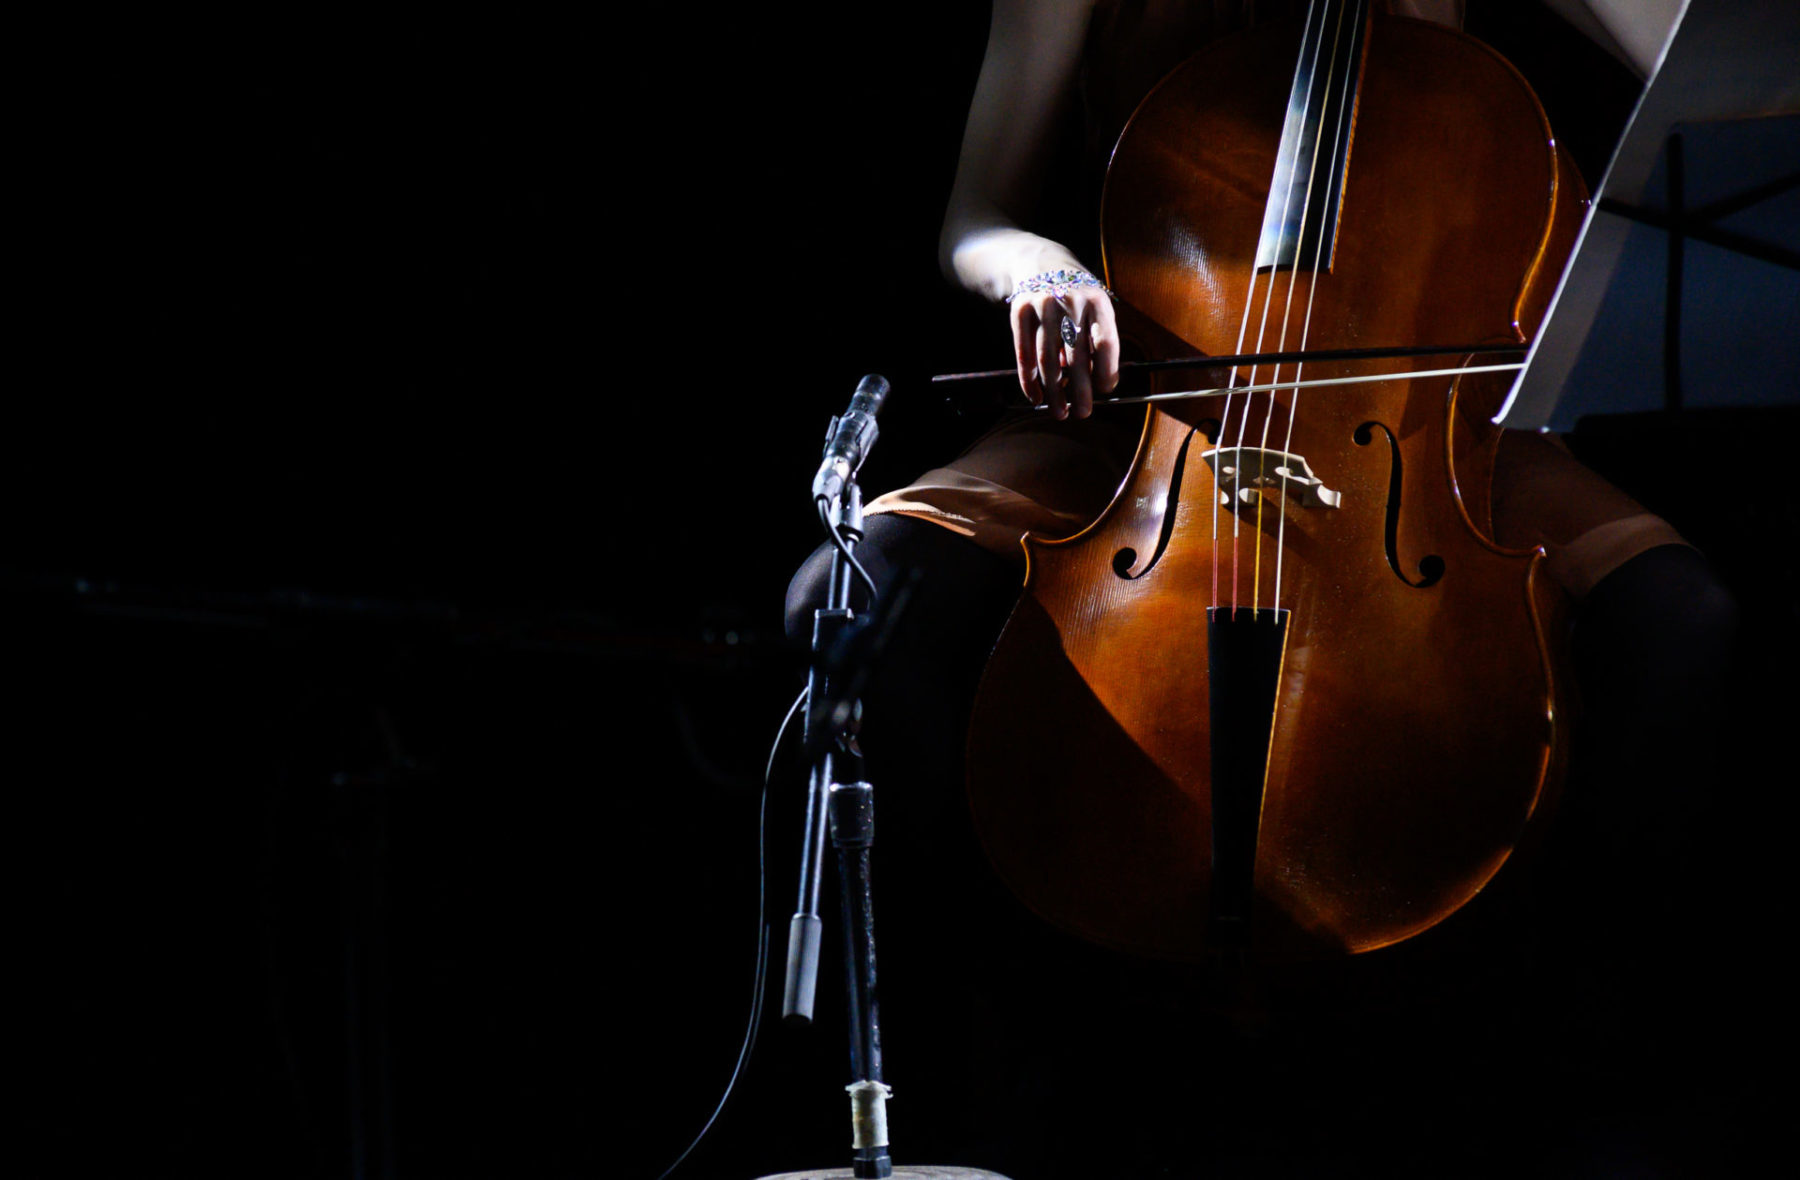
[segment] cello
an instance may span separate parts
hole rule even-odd
[[[1135,460],[1110,505],[1086,530],[1060,541],[1028,537],[1024,593],[995,646],[975,702],[968,747],[968,793],[977,832],[1001,877],[1032,910],[1079,937],[1151,957],[1194,960],[1223,949],[1276,958],[1363,952],[1405,940],[1443,922],[1485,887],[1549,811],[1566,752],[1565,678],[1558,669],[1561,596],[1542,574],[1543,551],[1510,551],[1492,542],[1487,489],[1499,433],[1488,422],[1509,380],[1483,371],[1430,376],[1441,360],[1319,360],[1233,370],[1225,397],[1161,401],[1148,408]],[[1267,25],[1207,47],[1162,81],[1134,112],[1112,155],[1100,210],[1105,278],[1142,348],[1220,355],[1468,342],[1522,346],[1538,325],[1575,235],[1585,194],[1528,86],[1499,55],[1458,32],[1336,1],[1314,4],[1303,30]],[[1157,375],[1155,393],[1178,389],[1182,375]]]

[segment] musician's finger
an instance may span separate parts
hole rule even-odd
[[[1068,390],[1073,416],[1078,419],[1087,417],[1091,413],[1093,401],[1093,385],[1090,373],[1090,350],[1087,332],[1079,318],[1082,312],[1076,311],[1074,315],[1064,320],[1061,326],[1062,336],[1067,345],[1069,355],[1068,372]]]
[[[1062,316],[1053,302],[1050,308],[1040,313],[1038,330],[1036,335],[1038,372],[1045,396],[1056,418],[1061,419],[1068,417],[1068,408],[1062,381],[1061,351],[1063,347],[1060,332]]]
[[[1018,374],[1021,390],[1032,404],[1040,404],[1043,399],[1043,390],[1038,378],[1037,340],[1040,321],[1037,310],[1029,300],[1015,300],[1011,307],[1011,317]]]
[[[1090,349],[1093,384],[1100,392],[1110,394],[1117,388],[1120,376],[1120,343],[1115,312],[1110,299],[1102,296],[1091,301],[1087,306],[1088,328],[1086,335]]]

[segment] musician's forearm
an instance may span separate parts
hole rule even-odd
[[[947,275],[963,286],[996,301],[1011,294],[1018,280],[1047,271],[1081,266],[1068,248],[1020,228],[1033,220],[1045,188],[1060,182],[1048,172],[1059,132],[1070,112],[1093,0],[996,0],[988,47],[972,102],[940,244],[940,262]]]
[[[1011,294],[1019,281],[1030,276],[1061,269],[1087,269],[1082,262],[1063,244],[994,219],[982,224],[946,223],[942,253],[947,273],[963,287],[996,302]]]

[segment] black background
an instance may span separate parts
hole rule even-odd
[[[632,12],[631,21],[518,14],[95,19],[38,40],[12,182],[23,301],[4,436],[5,576],[20,930],[11,961],[26,981],[31,1175],[315,1176],[351,1174],[549,1176],[653,1176],[700,1126],[728,1075],[747,1005],[755,940],[756,781],[800,672],[776,634],[787,576],[816,541],[805,493],[823,428],[866,371],[886,372],[896,389],[865,484],[879,490],[954,452],[981,424],[943,414],[925,380],[932,372],[1004,363],[1000,316],[941,284],[934,239],[986,25],[981,6],[942,4],[915,11]],[[811,1034],[768,1033],[737,1100],[687,1174],[738,1177],[841,1160],[842,1038],[830,1007]],[[1740,656],[1751,731],[1773,714],[1763,679],[1792,648],[1791,581],[1756,558],[1759,529],[1793,524],[1766,502],[1726,521],[1627,443],[1612,448],[1641,498],[1714,543],[1767,646]],[[1527,28],[1512,34],[1591,173],[1631,99],[1605,58],[1559,59]],[[363,1139],[353,1136],[345,1027],[360,1019],[367,1072],[386,1029],[391,1108],[362,1093]],[[346,948],[384,954],[386,1010],[347,1012]],[[1711,932],[1670,930],[1670,953],[1761,970],[1742,943]],[[1754,1121],[1755,1089],[1707,1089],[1706,1134]],[[792,867],[776,857],[769,911],[786,914]],[[1763,990],[1719,1034],[1751,1036]],[[905,1159],[958,1146],[921,1129]]]

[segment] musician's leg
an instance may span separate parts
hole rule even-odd
[[[1721,799],[1720,744],[1737,612],[1735,600],[1709,561],[1672,529],[1545,438],[1508,436],[1495,487],[1496,536],[1505,544],[1544,544],[1551,554],[1546,569],[1573,598],[1572,655],[1580,701],[1569,780],[1555,828],[1541,897],[1548,956],[1543,980],[1547,1030],[1569,1067],[1570,1099],[1586,1110],[1588,1151],[1610,1150],[1620,1142],[1664,1140],[1695,1083],[1717,993],[1716,966],[1695,946],[1723,904],[1725,858],[1709,813]]]
[[[1710,784],[1726,686],[1726,667],[1738,619],[1735,601],[1705,557],[1690,546],[1670,544],[1643,551],[1606,574],[1578,604],[1572,635],[1575,667],[1585,706],[1577,739],[1578,769],[1619,804],[1610,824],[1616,846],[1655,861],[1672,852],[1692,826],[1686,821],[1708,802],[1696,794]]]
[[[937,712],[963,689],[972,689],[999,628],[1018,595],[1022,575],[1018,566],[936,524],[894,513],[867,517],[864,540],[855,554],[884,591],[910,569],[921,572],[877,675],[876,696],[905,711],[916,709]],[[827,592],[832,549],[828,544],[815,551],[791,581],[785,607],[788,636],[802,642],[810,637],[814,610],[823,605]],[[866,595],[859,581],[852,604],[866,610]]]
[[[1720,850],[1708,846],[1706,817],[1721,795],[1718,773],[1729,661],[1737,620],[1736,603],[1705,557],[1687,545],[1668,544],[1641,552],[1607,573],[1577,605],[1571,648],[1582,702],[1560,839],[1565,880],[1572,882],[1570,946],[1586,946],[1622,1003],[1644,1015],[1670,997],[1682,965],[1666,951],[1698,930],[1720,884],[1706,868],[1721,866]],[[1692,1013],[1670,1011],[1671,1030]]]
[[[1509,431],[1499,452],[1494,491],[1495,537],[1504,545],[1547,548],[1546,572],[1566,590],[1574,603],[1573,654],[1584,708],[1576,740],[1577,778],[1607,799],[1618,789],[1639,792],[1620,804],[1619,824],[1662,824],[1642,807],[1650,783],[1681,793],[1705,778],[1704,760],[1715,739],[1725,669],[1736,624],[1736,604],[1710,563],[1672,528],[1544,436]],[[1669,797],[1664,815],[1679,833],[1680,800]],[[1627,842],[1639,847],[1649,834],[1634,828]]]
[[[1666,878],[1666,861],[1695,831],[1689,820],[1708,800],[1736,614],[1735,601],[1708,560],[1665,523],[1544,436],[1509,432],[1499,452],[1494,501],[1496,536],[1503,544],[1547,547],[1546,572],[1566,589],[1574,603],[1572,653],[1581,703],[1564,820],[1566,846],[1579,840],[1600,863],[1615,866],[1616,878],[1638,887]]]

